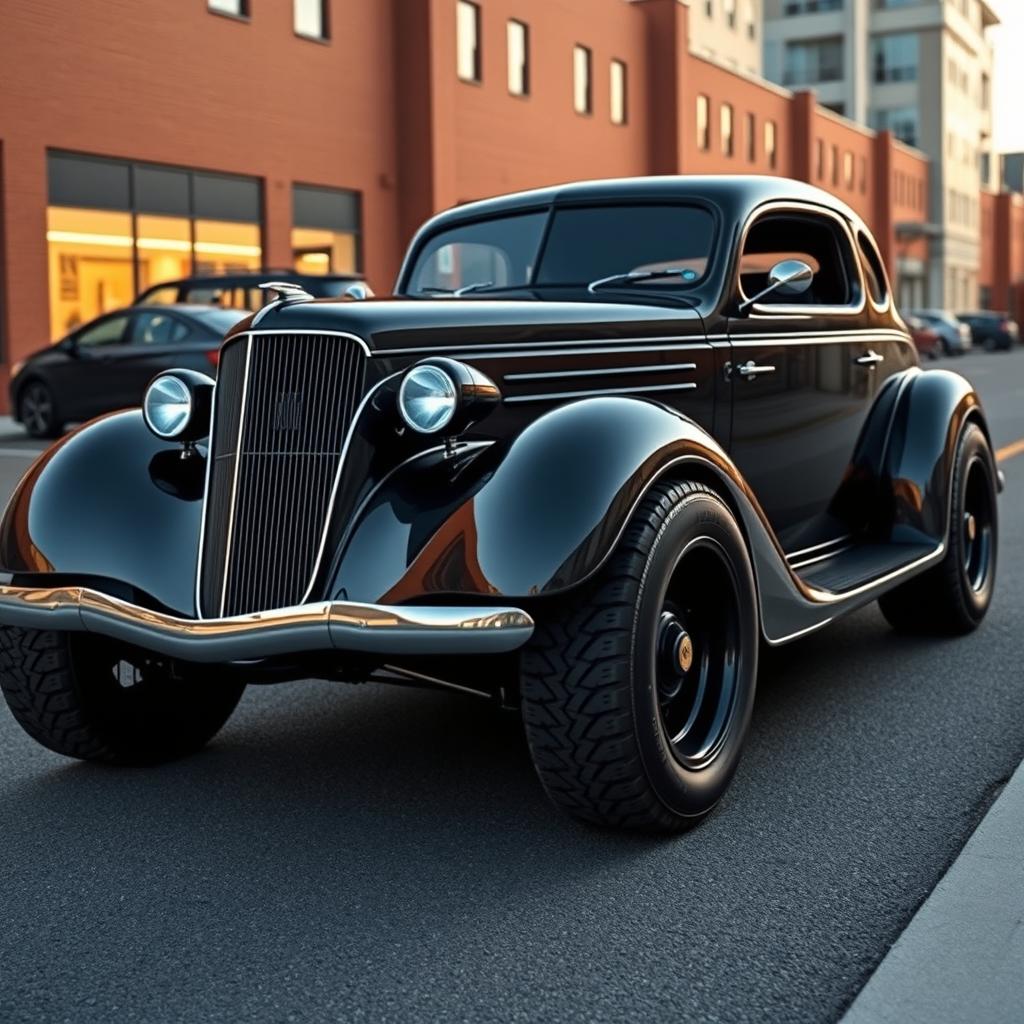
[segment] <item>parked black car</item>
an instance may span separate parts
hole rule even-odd
[[[174,367],[184,367],[211,374],[216,370],[220,344],[226,332],[243,317],[243,312],[199,306],[151,306],[143,310],[131,307],[105,314],[79,327],[60,342],[46,346],[13,366],[9,387],[10,407],[16,420],[34,437],[49,438],[59,436],[68,422],[78,422],[112,410],[139,405],[149,382],[159,371]]]
[[[136,305],[163,304],[201,304],[248,311],[258,308],[263,300],[260,285],[270,279],[300,286],[310,295],[316,297],[342,297],[349,288],[362,282],[361,276],[348,274],[306,275],[286,270],[263,269],[263,270],[201,276],[165,281],[147,288],[136,299]]]
[[[924,371],[894,305],[877,248],[859,216],[824,192],[796,181],[756,177],[643,179],[575,184],[466,205],[433,218],[412,241],[392,299],[362,302],[312,301],[292,284],[227,337],[216,382],[188,369],[159,375],[140,410],[108,416],[66,438],[38,461],[15,493],[0,527],[0,679],[12,711],[32,737],[65,755],[112,762],[156,761],[201,747],[228,718],[246,683],[320,677],[449,688],[521,709],[532,758],[549,797],[573,815],[607,825],[673,832],[697,821],[720,800],[736,768],[753,706],[760,643],[787,644],[876,599],[895,629],[955,634],[975,629],[988,611],[996,571],[998,478],[980,400],[965,378],[944,370]]]
[[[987,351],[1012,349],[1019,342],[1019,325],[1004,312],[978,311],[957,314],[958,319],[970,327],[973,346],[980,346]]]

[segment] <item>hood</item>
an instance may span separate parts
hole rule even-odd
[[[703,337],[703,322],[695,309],[608,302],[563,302],[465,297],[444,299],[379,298],[363,301],[311,300],[269,307],[240,322],[228,336],[253,330],[272,332],[344,332],[363,338],[372,351],[383,352],[411,347],[440,349],[460,344],[511,344],[540,341],[680,337],[692,334]]]

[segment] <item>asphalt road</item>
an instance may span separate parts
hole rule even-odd
[[[669,842],[604,833],[575,825],[548,806],[532,773],[517,718],[456,697],[380,687],[353,688],[317,682],[252,689],[218,740],[192,760],[144,771],[111,770],[64,761],[33,744],[0,712],[0,1017],[3,1021],[583,1021],[836,1021],[963,845],[1000,786],[1024,756],[1024,632],[1024,455],[1005,463],[1000,574],[993,610],[976,635],[949,643],[899,638],[872,607],[812,638],[772,654],[764,665],[748,749],[735,784],[717,812],[698,830]],[[1024,351],[955,360],[982,392],[999,447],[1024,437]],[[9,489],[26,462],[0,453],[0,485]]]

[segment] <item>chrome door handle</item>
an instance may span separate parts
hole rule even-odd
[[[884,361],[884,356],[869,349],[867,353],[857,357],[854,361],[857,365],[866,366],[873,369],[878,364]]]
[[[776,372],[776,366],[772,365],[758,365],[752,360],[747,362],[736,367],[736,372],[743,378],[752,380],[759,376],[769,374]]]

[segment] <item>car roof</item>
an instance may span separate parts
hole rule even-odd
[[[234,283],[262,283],[273,279],[274,275],[281,279],[301,281],[338,280],[362,280],[361,274],[353,273],[332,273],[320,275],[305,274],[281,270],[263,270],[211,275],[199,275],[161,281],[144,290],[148,292],[167,287],[228,285]]]
[[[591,180],[564,184],[509,194],[464,204],[439,214],[428,222],[433,229],[448,222],[561,203],[638,199],[704,199],[737,213],[745,213],[771,200],[808,202],[842,212],[851,220],[859,221],[857,215],[844,203],[825,190],[798,180],[764,175],[677,175]]]

